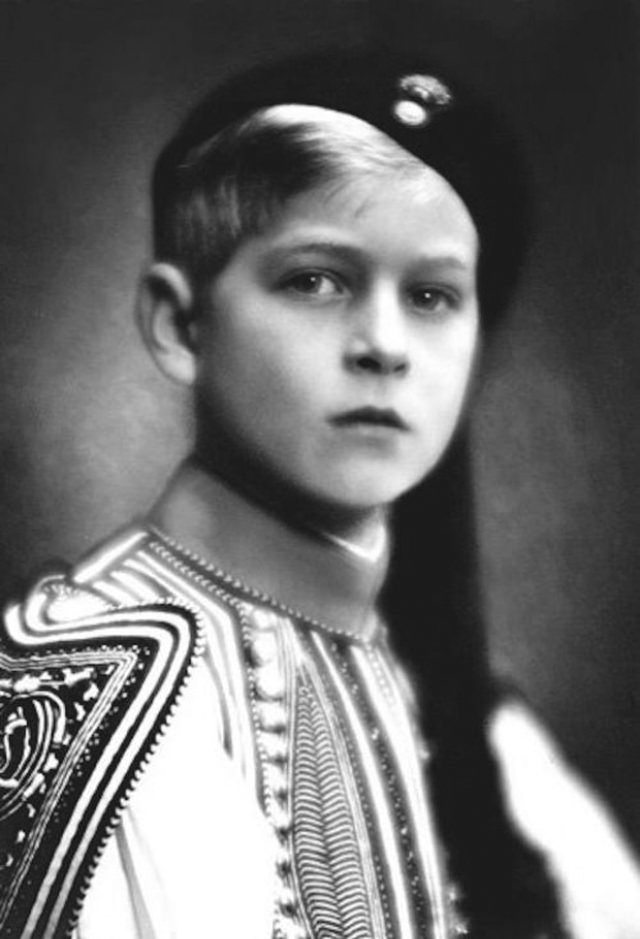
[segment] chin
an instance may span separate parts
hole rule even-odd
[[[364,514],[388,507],[419,483],[424,475],[417,477],[413,475],[394,478],[393,474],[389,474],[382,478],[363,478],[341,483],[332,487],[322,486],[322,492],[315,493],[318,499],[330,505],[336,510],[340,510],[346,513]]]

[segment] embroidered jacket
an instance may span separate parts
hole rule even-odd
[[[323,936],[345,939],[450,939],[468,928],[455,909],[425,784],[424,751],[414,727],[411,699],[374,609],[386,562],[363,564],[283,525],[209,479],[205,505],[215,507],[217,556],[202,562],[150,525],[138,526],[111,540],[71,572],[44,578],[23,603],[10,606],[0,636],[0,934],[7,939],[62,939],[72,935],[80,916],[79,939],[107,936],[194,939],[220,933],[220,910],[228,901],[205,872],[199,880],[190,867],[190,839],[205,833],[181,831],[180,805],[162,799],[145,824],[138,805],[179,753],[177,802],[191,800],[199,750],[223,753],[250,813],[246,863],[239,845],[228,881],[241,878],[241,902],[259,907],[251,937],[288,939]],[[502,707],[493,722],[491,736],[503,770],[507,804],[523,834],[546,853],[557,880],[570,932],[579,939],[630,939],[640,918],[640,881],[632,859],[602,806],[563,764],[558,752],[527,714]],[[166,905],[155,906],[158,892],[140,890],[144,863],[132,850],[132,829],[149,845],[169,814],[183,846],[158,873]],[[122,848],[133,866],[113,881],[106,865]],[[171,750],[173,729],[185,735],[184,715],[197,727],[185,747]],[[184,899],[169,880],[185,866],[187,891]],[[207,711],[191,707],[198,686],[207,687]],[[224,850],[215,830],[206,833],[209,855]],[[262,906],[245,881],[250,875],[267,900]],[[268,832],[269,848],[257,852],[259,826]],[[246,939],[237,922],[223,933]]]
[[[455,929],[411,716],[379,624],[366,639],[316,622],[248,588],[221,571],[203,568],[156,532],[140,529],[120,538],[70,576],[53,576],[39,583],[23,606],[10,608],[2,651],[5,754],[0,807],[6,850],[0,923],[3,937],[56,939],[70,934],[101,851],[205,646],[217,676],[219,739],[254,790],[271,824],[277,843],[276,936],[299,937],[329,934],[344,937],[447,937]]]

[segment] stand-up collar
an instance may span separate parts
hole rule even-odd
[[[250,500],[195,463],[188,462],[181,466],[151,514],[151,522],[160,531],[209,564],[221,568],[249,586],[272,597],[276,601],[332,628],[363,637],[369,637],[375,627],[374,607],[387,569],[388,553],[386,549],[374,560],[359,557],[321,535],[290,525],[264,507]]]

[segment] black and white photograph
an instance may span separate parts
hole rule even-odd
[[[15,939],[640,939],[640,81],[640,7],[628,0],[0,0],[0,937]]]

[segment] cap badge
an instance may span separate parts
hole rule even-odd
[[[409,127],[418,128],[426,126],[437,111],[448,108],[453,102],[453,95],[444,83],[434,76],[418,74],[404,75],[397,82],[397,88],[398,96],[392,106],[392,113],[399,122]]]

